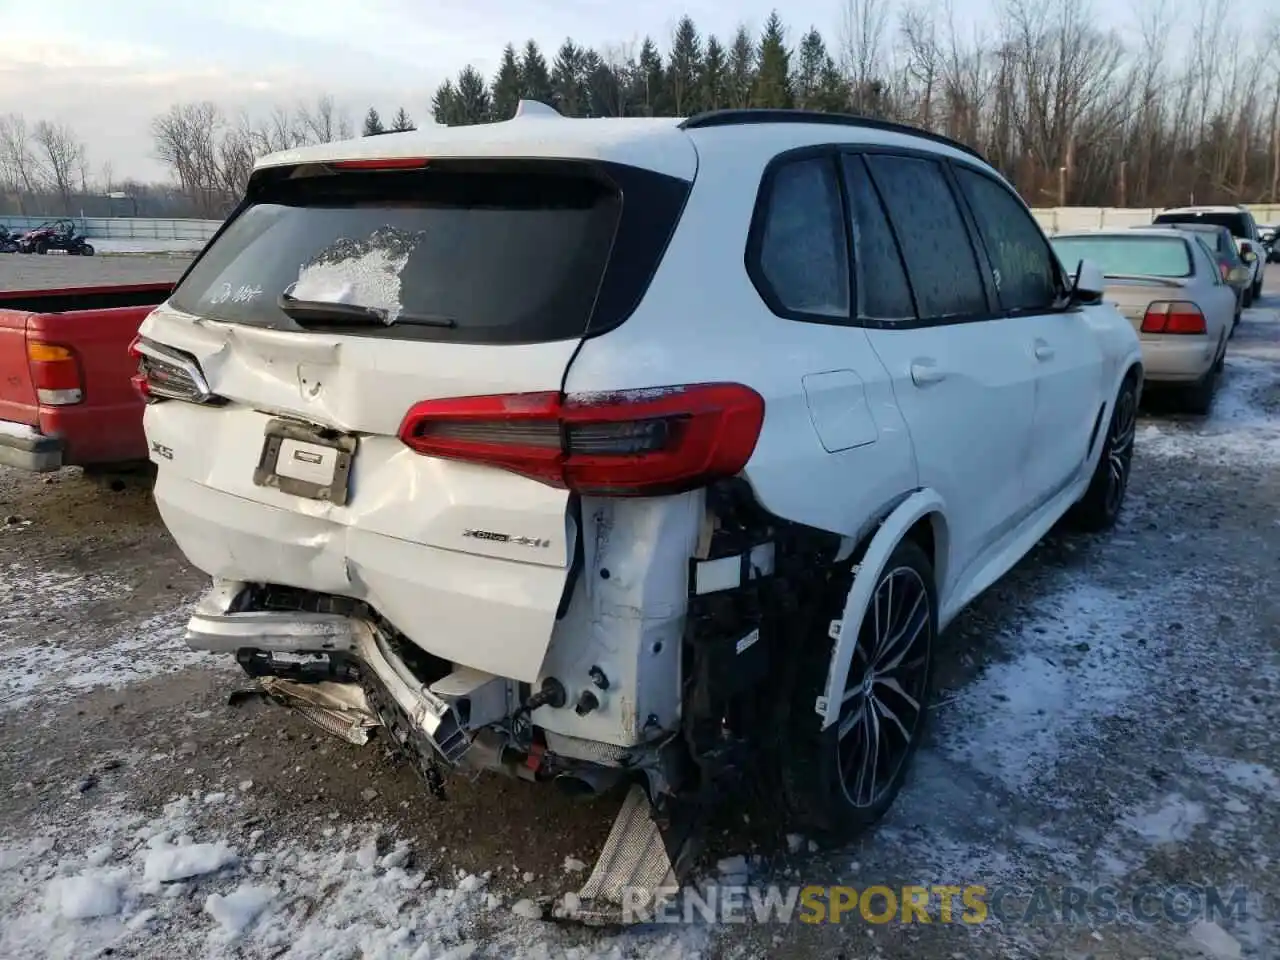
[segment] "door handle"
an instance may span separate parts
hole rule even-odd
[[[1055,352],[1050,345],[1042,341],[1035,343],[1034,350],[1034,355],[1037,360],[1042,361],[1048,361],[1054,357]]]
[[[913,382],[918,388],[945,380],[946,375],[945,371],[932,362],[914,361],[910,367],[910,373]]]

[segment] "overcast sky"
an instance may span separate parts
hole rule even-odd
[[[151,156],[149,120],[177,100],[212,99],[232,112],[266,113],[273,107],[331,92],[356,122],[372,104],[387,118],[402,104],[417,122],[429,121],[429,102],[437,85],[470,62],[491,78],[504,43],[537,39],[549,60],[566,35],[595,48],[652,35],[664,51],[676,20],[687,12],[703,33],[731,34],[739,20],[756,29],[778,4],[794,40],[812,24],[834,44],[839,32],[846,0],[755,0],[629,3],[616,0],[179,0],[45,0],[0,0],[0,113],[23,113],[30,124],[42,118],[71,124],[88,147],[91,170],[97,175],[109,161],[116,177],[161,178],[166,173]],[[992,0],[951,0],[964,29],[975,28]]]

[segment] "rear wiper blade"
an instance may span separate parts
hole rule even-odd
[[[392,319],[389,311],[383,308],[338,302],[300,299],[283,292],[277,299],[278,308],[301,325],[327,325],[338,326],[354,323],[389,325],[400,324],[453,328],[457,326],[456,318],[440,314],[400,312]]]

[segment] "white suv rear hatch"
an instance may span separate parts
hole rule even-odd
[[[639,302],[679,217],[696,162],[690,145],[688,179],[598,160],[364,159],[275,167],[256,173],[245,205],[191,268],[168,303],[150,316],[140,331],[141,358],[153,396],[144,420],[158,474],[156,497],[162,517],[189,560],[217,579],[280,584],[367,600],[418,645],[444,659],[527,681],[536,680],[564,592],[576,543],[567,490],[539,476],[539,453],[560,450],[560,428],[540,415],[556,408],[566,371],[583,337],[622,323]],[[448,458],[449,444],[466,446],[468,460]]]

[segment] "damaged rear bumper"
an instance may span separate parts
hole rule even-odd
[[[452,766],[459,763],[471,743],[455,706],[418,681],[391,648],[378,629],[367,620],[346,615],[297,611],[242,611],[235,608],[245,585],[225,582],[215,585],[200,601],[186,628],[186,643],[192,650],[236,655],[245,650],[265,653],[343,655],[359,663],[362,678],[375,685],[412,727],[426,737],[439,757]]]

